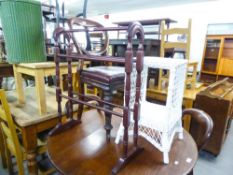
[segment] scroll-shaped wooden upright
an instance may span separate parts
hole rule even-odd
[[[64,131],[80,123],[80,120],[75,119],[73,116],[73,104],[81,104],[80,106],[84,105],[104,111],[105,113],[109,113],[123,118],[124,133],[123,140],[123,154],[120,158],[116,166],[112,169],[112,173],[115,174],[121,169],[138,153],[143,149],[139,148],[137,143],[138,137],[138,122],[140,106],[141,78],[141,73],[143,69],[143,65],[144,53],[143,49],[144,39],[144,32],[142,27],[140,23],[134,22],[128,27],[110,27],[112,28],[97,27],[87,32],[104,31],[112,31],[127,30],[128,34],[128,42],[125,57],[98,56],[94,56],[82,54],[72,54],[72,34],[76,32],[82,32],[89,29],[78,29],[66,30],[62,28],[58,28],[54,31],[55,49],[56,77],[56,96],[58,108],[58,114],[60,119],[57,125],[50,133],[51,137],[56,134]],[[72,82],[72,76],[71,65],[73,61],[80,61],[81,65],[77,69],[77,75],[80,75],[82,72],[82,66],[83,61],[100,61],[118,63],[125,63],[125,87],[124,91],[125,101],[124,106],[121,106],[101,100],[97,98],[91,97],[84,94],[82,89],[77,93],[73,93]],[[60,78],[59,63],[62,61],[68,61],[68,95],[63,95],[61,91],[60,84]],[[136,82],[136,93],[135,100],[134,109],[130,109],[130,104],[131,75],[133,66],[136,62],[136,69],[137,73]],[[135,122],[134,129],[134,146],[129,152],[128,147],[128,130],[130,115],[130,111],[134,110],[133,111],[134,115],[133,117]],[[103,106],[96,105],[86,102],[89,100],[95,100],[102,104],[106,104],[123,109],[123,114],[108,109]],[[63,124],[61,122],[62,113],[61,104],[62,99],[67,99],[66,108],[67,115],[70,119],[67,123]],[[133,59],[132,40],[136,35],[139,40],[139,44],[136,56],[136,60]],[[66,54],[61,54],[60,50],[59,39],[62,34],[67,42],[66,50]],[[80,83],[79,87],[83,87]]]

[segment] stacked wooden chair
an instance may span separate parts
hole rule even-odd
[[[189,19],[187,28],[173,28],[165,29],[165,22],[163,21],[161,25],[161,42],[160,53],[160,57],[174,57],[177,55],[183,59],[187,59],[188,60],[187,71],[186,83],[186,87],[190,87],[192,90],[195,89],[196,83],[197,70],[198,62],[196,61],[191,61],[190,58],[190,54],[191,34],[191,26],[192,22],[191,19]],[[158,89],[163,89],[168,83],[169,72],[162,70],[159,71],[159,76]],[[176,36],[174,35],[179,35],[184,38],[179,41],[172,41],[168,39],[172,37],[172,36]]]
[[[6,97],[5,93],[1,88],[0,90],[0,138],[2,138],[1,143],[3,140],[3,145],[2,154],[5,153],[7,160],[7,165],[9,169],[9,173],[11,174],[15,173],[13,171],[12,156],[14,156],[16,160],[18,173],[20,175],[25,175],[26,173],[23,164],[24,160],[26,160],[26,153],[25,153],[22,145],[19,140],[19,133],[17,128],[13,120],[8,103]],[[38,145],[39,145],[37,150],[39,155],[40,154],[45,154],[46,152],[46,143],[38,139]],[[49,170],[45,171],[40,171],[40,174],[45,175],[55,172],[55,168],[50,168]]]
[[[171,147],[175,134],[179,132],[179,138],[182,139],[183,137],[183,132],[181,116],[182,116],[182,103],[184,90],[184,86],[186,71],[186,67],[187,61],[185,60],[164,58],[150,58],[145,57],[145,64],[151,68],[162,69],[168,70],[170,72],[168,89],[166,105],[161,105],[146,101],[146,88],[147,80],[146,76],[148,71],[144,68],[142,75],[143,76],[142,81],[141,87],[142,89],[140,98],[141,106],[139,116],[138,131],[139,135],[143,137],[147,140],[154,146],[160,150],[163,154],[163,161],[165,164],[169,163],[169,151]],[[123,134],[123,124],[121,124],[116,137],[115,142],[119,143],[120,139]],[[134,122],[131,117],[131,124],[129,128],[130,131],[133,131]],[[132,87],[135,87],[135,82],[131,82]],[[134,101],[131,101],[131,107],[133,107]],[[130,95],[134,97],[134,94]],[[130,91],[133,93],[135,91]]]

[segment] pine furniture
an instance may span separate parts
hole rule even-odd
[[[25,173],[23,161],[25,160],[27,155],[26,154],[25,150],[20,143],[19,139],[20,131],[17,132],[17,128],[14,122],[12,117],[10,108],[7,101],[6,95],[4,91],[5,90],[0,89],[0,118],[0,131],[2,135],[1,143],[2,142],[3,142],[5,147],[4,151],[7,157],[7,158],[9,173],[12,174],[14,173],[12,161],[12,157],[10,156],[14,156],[16,160],[17,166],[17,171],[19,175],[24,175]],[[37,154],[45,154],[46,152],[46,144],[43,140],[37,139],[38,146],[37,147]],[[52,167],[46,171],[40,171],[40,175],[46,175],[51,173],[55,171]]]
[[[233,75],[233,68],[232,70],[233,64],[233,35],[207,35],[204,49],[202,62],[201,75],[201,79],[204,83],[209,84],[221,79],[225,77],[232,77]]]
[[[38,174],[38,167],[36,161],[37,151],[38,141],[37,143],[38,134],[54,127],[58,122],[58,117],[56,105],[56,100],[55,89],[47,87],[46,88],[45,92],[47,104],[47,113],[44,115],[39,115],[37,102],[35,94],[37,90],[33,87],[29,87],[25,89],[25,103],[23,104],[18,103],[17,99],[18,95],[16,91],[9,91],[6,93],[9,106],[11,110],[11,114],[17,127],[21,130],[22,136],[22,144],[25,150],[29,174],[32,175]],[[62,119],[65,120],[67,117],[65,111],[62,115]],[[65,108],[65,103],[63,100],[62,104],[62,108]],[[77,106],[75,106],[73,111],[77,111]]]
[[[45,115],[47,112],[47,105],[45,91],[45,84],[44,77],[47,76],[55,75],[55,63],[53,62],[43,62],[39,63],[26,63],[16,64],[13,66],[14,70],[14,74],[16,86],[16,88],[18,96],[18,100],[21,104],[25,103],[25,97],[24,95],[25,91],[23,87],[23,83],[22,74],[33,76],[35,79],[36,94],[37,98],[36,100],[38,104],[38,113],[41,115]],[[62,75],[66,75],[68,73],[67,70],[67,63],[62,63],[60,65],[61,69],[61,73],[60,75],[62,80]],[[78,64],[74,62],[72,66],[72,72],[74,73],[76,72],[76,68]],[[84,64],[85,66],[89,64],[89,62],[85,62]],[[74,82],[73,86],[75,86],[77,82]],[[61,87],[63,87],[62,84]]]
[[[192,23],[191,19],[189,19],[187,28],[165,28],[165,22],[163,21],[161,25],[161,40],[160,53],[160,57],[168,57],[167,53],[168,54],[173,58],[174,58],[175,54],[179,53],[183,55],[183,59],[187,59],[188,61],[187,72],[186,83],[186,87],[191,86],[191,89],[195,89],[196,82],[197,68],[198,62],[196,61],[191,61],[190,59],[190,55],[191,35],[191,23]],[[160,69],[159,74],[159,78],[158,89],[160,89],[161,90],[168,81],[169,72],[164,72],[164,71]],[[184,41],[180,40],[175,40],[170,38],[175,36],[180,35],[185,37]]]

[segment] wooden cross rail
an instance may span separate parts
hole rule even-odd
[[[60,27],[54,30],[55,50],[56,78],[56,96],[58,108],[58,115],[60,118],[58,125],[50,132],[50,136],[57,134],[78,124],[81,123],[81,116],[83,108],[83,105],[86,105],[123,118],[124,135],[123,136],[123,154],[116,165],[112,170],[112,174],[116,174],[132,159],[143,149],[137,145],[138,133],[138,122],[140,106],[141,74],[143,68],[144,50],[143,46],[144,42],[144,32],[142,27],[140,23],[135,22],[127,27],[115,27],[105,28],[103,27],[93,28],[88,32],[99,31],[110,31],[127,30],[128,34],[128,40],[127,49],[125,54],[125,58],[121,57],[101,56],[92,55],[84,52],[83,51],[82,56],[80,53],[75,55],[72,52],[72,45],[74,44],[78,46],[74,38],[73,33],[76,32],[86,31],[86,29],[84,30],[74,29],[70,30],[66,30]],[[100,106],[91,104],[85,101],[86,96],[83,94],[83,83],[80,79],[82,72],[82,64],[84,60],[104,62],[124,63],[125,67],[125,81],[124,102],[124,106],[116,105],[105,101],[95,100],[105,104],[111,105],[123,109],[123,114],[110,110],[105,107]],[[131,74],[133,70],[133,62],[136,62],[136,68],[137,74],[136,81],[135,96],[132,98],[135,98],[133,113],[134,125],[134,145],[132,149],[128,151],[128,133],[129,121],[131,112],[130,108],[131,80]],[[60,73],[59,66],[61,58],[65,58],[68,63],[68,96],[61,93],[60,82]],[[74,97],[75,93],[72,87],[71,64],[73,60],[79,60],[81,64],[77,68],[77,74],[79,81],[79,98]],[[70,120],[66,124],[62,124],[61,120],[62,112],[61,104],[62,98],[68,99],[67,104],[67,108],[68,116],[70,116]],[[66,54],[60,54],[59,41],[59,37],[62,35],[68,42],[66,50]],[[135,61],[133,58],[132,41],[135,36],[139,39],[139,43]],[[73,104],[79,104],[78,113],[78,120],[73,119]],[[74,20],[81,21],[86,19],[74,18]],[[90,19],[85,21],[94,24],[96,22],[90,22]],[[84,28],[88,28],[87,24]]]

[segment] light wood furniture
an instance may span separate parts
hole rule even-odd
[[[163,21],[161,25],[161,42],[160,53],[160,57],[167,57],[167,53],[171,53],[169,55],[174,58],[175,54],[175,53],[179,53],[183,54],[183,58],[188,60],[186,86],[191,86],[191,89],[195,89],[196,78],[197,72],[197,68],[198,62],[196,61],[190,61],[190,54],[191,34],[191,23],[192,23],[191,19],[189,19],[187,28],[174,28],[166,29],[165,26],[165,22]],[[166,73],[162,70],[160,68],[159,75],[159,79],[158,88],[161,89],[163,88],[164,84],[168,83],[168,78],[169,74],[167,71]],[[170,39],[169,38],[173,36],[178,35],[185,36],[185,41],[174,41]],[[190,69],[192,69],[191,71],[190,73]]]
[[[14,75],[16,84],[16,88],[18,96],[18,99],[19,103],[25,103],[25,98],[24,94],[25,92],[23,88],[23,83],[22,74],[33,76],[35,79],[36,94],[37,98],[36,100],[38,104],[38,110],[40,115],[43,115],[47,113],[47,106],[48,102],[46,102],[45,87],[44,77],[47,76],[55,75],[55,63],[53,62],[42,62],[40,63],[28,63],[24,64],[24,63],[14,65]],[[68,74],[67,63],[61,63],[60,66],[60,77],[62,80],[62,75]],[[74,62],[72,65],[72,72],[76,74],[77,65],[79,64]],[[87,62],[83,65],[85,66],[90,63],[88,62]],[[77,82],[74,81],[74,85],[72,86],[76,85]]]
[[[214,154],[214,155],[218,155],[221,151],[223,145],[226,138],[231,125],[231,121],[233,117],[233,83],[230,83],[228,79],[226,77],[225,79],[217,81],[217,82],[213,84],[208,86],[205,90],[198,93],[196,99],[195,104],[195,108],[201,109],[202,110],[209,114],[213,120],[214,124],[214,127],[213,132],[210,138],[210,139],[204,147],[204,149]]]
[[[15,126],[7,100],[4,90],[0,90],[0,103],[1,101],[0,110],[0,131],[2,135],[3,140],[1,140],[1,142],[3,141],[5,145],[5,152],[7,156],[8,164],[8,166],[10,174],[14,173],[13,169],[12,160],[11,156],[14,156],[16,159],[18,170],[18,174],[20,175],[24,175],[25,173],[23,165],[23,162],[26,158],[26,154],[25,150],[20,143],[19,140],[18,135],[21,133],[17,133],[16,126]],[[38,154],[45,154],[46,152],[46,143],[40,140],[38,140],[38,144],[37,151]],[[53,168],[50,169],[44,172],[40,172],[40,174],[44,174],[45,175],[54,172]]]
[[[185,89],[184,94],[183,101],[183,105],[185,109],[188,108],[192,108],[194,104],[195,98],[196,100],[196,95],[202,90],[206,88],[202,86],[198,89],[194,89],[194,90],[189,89]],[[154,88],[148,88],[147,91],[147,98],[157,100],[162,102],[166,102],[167,96],[167,91],[165,89],[161,90],[160,90],[156,87]],[[183,125],[186,130],[189,131],[190,125],[190,117],[186,117],[183,121],[184,122]]]
[[[119,154],[121,154],[121,149],[122,145],[115,145],[114,141],[117,129],[120,125],[121,119],[113,116],[113,127],[111,139],[111,142],[105,142],[105,131],[102,126],[104,123],[104,116],[96,110],[91,110],[83,113],[82,126],[78,125],[66,131],[48,138],[48,153],[57,170],[62,174],[69,174],[82,175],[86,174],[105,175],[111,174],[111,167],[113,167],[118,160]],[[145,150],[131,161],[123,170],[118,173],[118,175],[180,175],[189,173],[195,165],[198,157],[196,144],[190,135],[184,130],[184,139],[181,141],[176,138],[175,139],[171,149],[170,164],[166,165],[163,164],[163,158],[160,152],[156,149],[147,141],[140,137],[138,141],[140,145],[144,147]],[[133,138],[129,138],[129,143],[132,147]],[[118,109],[115,109],[116,113],[122,111]]]
[[[209,84],[214,82],[227,76],[229,77],[233,77],[233,68],[232,70],[233,64],[233,35],[207,35],[205,45],[202,62],[201,76],[201,80],[206,83]]]
[[[34,175],[38,174],[38,167],[36,163],[37,149],[38,144],[37,139],[38,134],[51,128],[55,127],[58,122],[58,116],[57,111],[56,100],[55,89],[50,88],[46,87],[45,93],[47,104],[47,113],[42,116],[38,114],[38,107],[35,92],[36,94],[36,89],[32,87],[25,88],[25,104],[18,103],[17,99],[18,95],[16,91],[7,91],[7,99],[11,110],[11,114],[14,118],[14,122],[21,131],[22,135],[23,143],[22,143],[26,153],[26,158],[28,162],[28,169],[30,175]],[[65,106],[66,100],[63,100],[61,104],[63,109]],[[66,120],[66,114],[62,112],[62,118]],[[74,107],[74,111],[77,111],[77,107]]]

